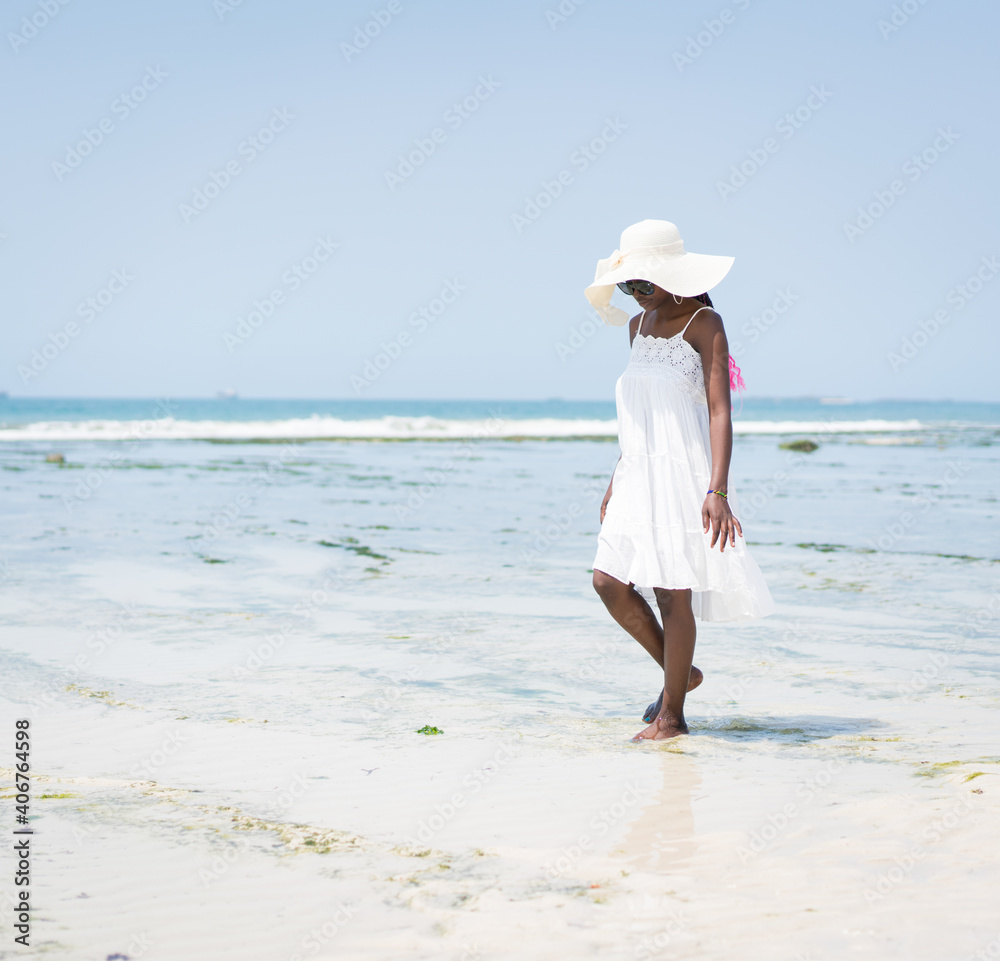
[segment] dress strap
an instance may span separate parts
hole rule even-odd
[[[642,323],[643,323],[646,311],[644,309],[637,328],[636,337],[642,333]]]
[[[705,305],[696,310],[690,317],[688,322],[680,333],[681,337],[687,329],[694,318],[700,311],[706,309],[712,309]]]

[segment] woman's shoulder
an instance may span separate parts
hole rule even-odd
[[[722,319],[721,314],[713,307],[705,305],[696,309],[694,320],[708,320],[714,323],[721,323]]]
[[[692,333],[698,331],[715,332],[720,330],[724,330],[724,324],[721,316],[715,308],[706,306],[697,309],[691,319],[689,329]]]

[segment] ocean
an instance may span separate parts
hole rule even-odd
[[[225,398],[207,399],[37,399],[0,397],[0,439],[208,439],[219,440],[342,439],[428,439],[474,435],[491,424],[490,437],[615,438],[615,402],[550,399],[540,401],[506,400],[290,400]],[[884,433],[889,432],[958,433],[987,430],[1000,426],[1000,404],[946,401],[853,401],[847,398],[740,398],[734,412],[734,433]]]

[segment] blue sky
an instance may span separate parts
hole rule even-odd
[[[582,292],[626,225],[647,217],[673,220],[691,251],[735,256],[734,268],[713,294],[752,394],[997,400],[998,217],[997,37],[1000,10],[987,3],[948,5],[941,0],[820,4],[739,0],[670,4],[600,0],[471,4],[417,0],[282,4],[262,0],[147,3],[17,0],[2,12],[5,203],[0,211],[2,299],[0,388],[21,396],[210,396],[227,387],[253,397],[609,398],[629,351],[626,331],[594,324]]]

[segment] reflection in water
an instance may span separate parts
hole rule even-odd
[[[630,826],[626,835],[612,852],[612,856],[626,860],[631,870],[664,873],[692,856],[697,846],[692,805],[693,792],[701,785],[701,777],[694,760],[687,755],[665,750],[662,754],[662,787]]]

